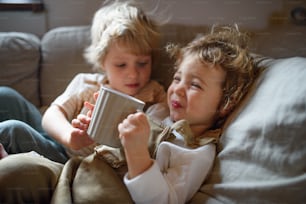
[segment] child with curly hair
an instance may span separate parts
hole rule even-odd
[[[153,158],[147,145],[150,140],[150,123],[144,113],[137,113],[129,115],[119,126],[120,137],[124,150],[128,167],[128,171],[124,178],[124,182],[128,189],[135,203],[184,203],[191,199],[200,187],[212,167],[216,153],[216,145],[222,130],[222,123],[247,92],[255,77],[257,70],[253,60],[246,47],[247,37],[235,27],[214,27],[210,33],[196,39],[183,48],[176,46],[169,46],[168,52],[176,59],[175,67],[176,71],[174,75],[172,83],[168,89],[167,98],[170,115],[162,123],[169,129],[164,128],[156,146],[156,153]]]

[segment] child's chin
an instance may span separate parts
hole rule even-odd
[[[183,119],[183,118],[177,115],[171,115],[170,117],[173,122],[175,122]]]

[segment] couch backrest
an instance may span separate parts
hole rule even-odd
[[[70,81],[77,73],[84,72],[92,72],[91,66],[83,59],[83,52],[90,42],[90,26],[72,26],[52,29],[43,36],[41,40],[32,34],[10,32],[12,33],[0,33],[0,60],[1,64],[0,71],[0,85],[5,85],[13,87],[34,104],[38,106],[48,106],[65,88]],[[304,27],[289,25],[287,26],[278,26],[256,31],[252,31],[251,47],[253,52],[276,58],[284,57],[301,56],[306,57],[306,50],[304,45],[306,44],[305,31]],[[184,44],[190,41],[197,35],[208,31],[208,27],[204,26],[195,26],[170,24],[161,27],[162,36],[161,51],[160,57],[153,69],[152,77],[161,83],[167,88],[171,81],[172,71],[172,63],[164,51],[165,45],[169,42]]]
[[[85,72],[92,72],[90,65],[86,63],[83,57],[83,51],[89,43],[90,35],[89,37],[90,31],[89,33],[90,28],[86,26],[80,27],[67,27],[57,28],[50,31],[46,33],[43,37],[41,41],[41,45],[42,61],[40,71],[40,81],[41,99],[41,103],[43,106],[48,105],[54,100],[56,96],[63,92],[65,88],[73,77],[78,73]]]
[[[0,35],[0,86],[8,86],[13,88],[23,95],[26,98],[31,101],[34,105],[38,106],[40,105],[39,94],[39,78],[38,74],[40,57],[40,42],[39,38],[32,34],[13,32],[2,32]]]

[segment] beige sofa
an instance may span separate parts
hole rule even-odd
[[[252,32],[252,52],[269,57],[261,62],[265,70],[258,79],[252,89],[243,102],[231,116],[228,121],[220,142],[220,149],[210,176],[190,202],[195,203],[305,203],[306,199],[305,189],[306,185],[306,56],[306,48],[305,27],[289,26],[278,26],[264,30]],[[92,72],[90,65],[85,62],[82,56],[83,49],[89,44],[89,26],[80,26],[78,27],[61,27],[49,31],[42,38],[26,33],[0,33],[0,84],[13,87],[39,108],[43,109],[47,106],[62,92],[69,82],[79,72]],[[163,37],[163,46],[168,42],[176,42],[184,44],[192,39],[195,35],[207,31],[206,27],[196,27],[181,25],[167,25],[162,27]],[[171,62],[163,52],[159,62],[154,68],[153,77],[167,87],[171,79]]]

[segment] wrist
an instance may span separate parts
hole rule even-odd
[[[125,154],[128,167],[128,176],[130,179],[135,177],[141,174],[151,167],[153,163],[153,162],[152,158],[151,158],[148,150],[146,148],[146,151],[140,152],[134,152],[132,153],[125,150]]]

